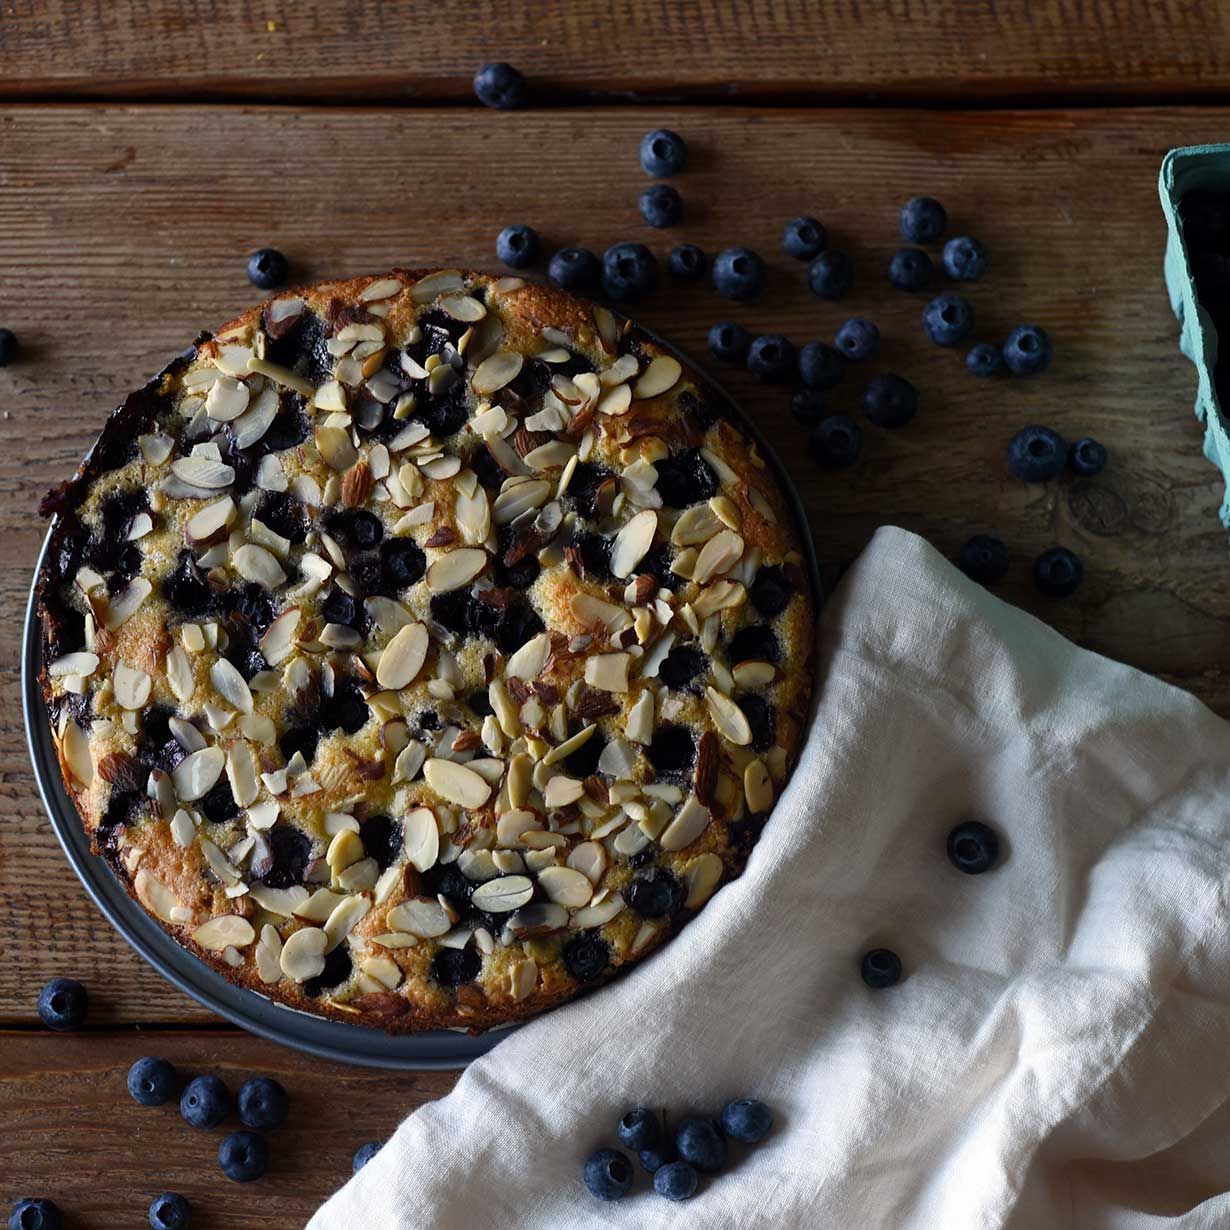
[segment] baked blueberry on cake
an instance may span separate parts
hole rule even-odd
[[[403,271],[282,293],[198,342],[113,414],[76,476],[44,501],[56,518],[38,593],[44,640],[43,685],[64,780],[94,844],[136,900],[179,941],[233,980],[296,1008],[397,1031],[447,1026],[479,1030],[535,1014],[654,950],[741,867],[798,754],[810,697],[813,609],[797,530],[769,467],[692,374],[635,328],[604,309],[516,277]]]

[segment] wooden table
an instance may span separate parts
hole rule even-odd
[[[826,573],[833,577],[885,521],[916,529],[949,554],[973,531],[998,532],[1013,549],[1013,572],[999,590],[1085,645],[1166,677],[1230,714],[1230,580],[1216,474],[1200,454],[1192,368],[1180,357],[1160,275],[1164,232],[1154,181],[1167,147],[1228,136],[1225,6],[1181,3],[940,5],[632,0],[505,5],[279,4],[16,0],[0,8],[0,317],[22,337],[22,361],[0,372],[0,790],[0,1208],[27,1193],[53,1194],[80,1227],[140,1226],[153,1193],[180,1189],[196,1204],[199,1227],[294,1227],[348,1174],[351,1152],[454,1083],[451,1074],[390,1075],[316,1063],[228,1028],[146,968],[99,917],[64,860],[34,791],[20,718],[18,648],[29,577],[43,529],[34,512],[41,491],[70,473],[112,405],[196,333],[253,301],[245,254],[268,243],[285,250],[302,278],[425,263],[493,266],[495,232],[508,221],[533,223],[549,247],[641,238],[663,254],[674,241],[753,245],[771,264],[771,289],[754,305],[734,308],[707,288],[665,289],[638,312],[703,362],[708,324],[733,315],[754,329],[827,339],[846,315],[872,315],[884,332],[882,367],[906,374],[921,392],[918,420],[895,434],[868,427],[863,460],[849,472],[819,472],[787,410],[789,393],[721,372],[777,444],[806,499]],[[1053,371],[1038,382],[973,380],[958,354],[931,347],[919,328],[920,299],[891,290],[884,275],[901,200],[922,191],[945,200],[956,230],[980,235],[992,255],[987,281],[972,288],[981,338],[999,339],[1017,322],[1043,323],[1057,342]],[[272,1175],[254,1190],[225,1183],[214,1162],[218,1136],[188,1130],[172,1108],[139,1110],[122,1090],[126,1066],[148,1052],[237,1083],[255,1072],[279,1075],[296,1103],[291,1125],[275,1133]],[[1003,453],[1015,429],[1032,421],[1104,440],[1113,460],[1101,479],[1026,487],[1008,476]],[[637,216],[639,136],[661,124],[687,136],[684,226],[651,234]],[[857,262],[856,290],[840,305],[819,302],[778,246],[782,223],[799,212],[815,212]],[[37,1024],[37,988],[55,974],[83,977],[93,997],[88,1031],[53,1037]],[[516,62],[534,82],[535,107],[506,115],[475,106],[468,84],[475,67],[494,57]],[[1031,590],[1029,562],[1054,542],[1081,552],[1089,576],[1072,600],[1044,600]],[[855,412],[863,374],[854,371],[832,398],[834,409]]]

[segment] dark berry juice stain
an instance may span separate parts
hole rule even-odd
[[[658,775],[676,775],[686,772],[693,764],[696,752],[694,737],[690,729],[680,726],[661,726],[655,733],[652,741],[646,750],[646,754]]]
[[[303,542],[310,527],[310,520],[305,506],[288,492],[266,492],[257,503],[254,516],[275,533],[295,544]]]
[[[579,462],[575,468],[564,499],[571,501],[582,516],[590,520],[597,516],[597,500],[599,489],[602,483],[614,477],[613,472],[589,462]]]
[[[753,693],[747,693],[733,698],[748,720],[752,733],[751,749],[760,752],[767,751],[775,742],[776,711],[774,706],[760,696]]]
[[[739,630],[731,639],[728,650],[728,659],[733,664],[754,660],[776,663],[780,661],[780,647],[776,635],[765,625],[750,625]]]
[[[282,736],[279,742],[279,747],[287,764],[297,752],[302,754],[304,761],[310,766],[314,758],[321,733],[319,726],[302,726],[289,729]]]
[[[395,862],[401,850],[403,841],[403,832],[401,824],[386,815],[376,815],[360,823],[359,835],[367,855],[375,859],[381,871],[385,870]]]
[[[686,688],[695,678],[706,670],[708,660],[700,649],[690,646],[676,646],[660,664],[658,676],[668,688],[679,690]]]
[[[270,850],[272,865],[262,878],[262,882],[270,888],[283,889],[302,884],[312,855],[312,844],[308,836],[290,824],[274,825],[265,836]]]
[[[564,763],[567,773],[573,777],[582,780],[598,772],[598,762],[606,745],[606,740],[600,730],[596,729],[584,744],[566,757]]]
[[[182,617],[193,619],[216,613],[222,606],[221,598],[208,586],[193,554],[186,550],[180,553],[176,566],[163,580],[162,590],[167,603]]]
[[[433,960],[430,968],[431,976],[440,986],[451,989],[474,981],[481,969],[482,961],[480,954],[471,946],[461,949],[442,948]]]
[[[684,508],[703,500],[708,500],[717,493],[719,486],[716,475],[697,449],[692,449],[654,463],[658,475],[656,487],[665,504],[671,507]]]

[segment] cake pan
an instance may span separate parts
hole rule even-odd
[[[73,869],[100,911],[137,953],[179,989],[221,1017],[264,1038],[324,1059],[362,1066],[404,1070],[460,1068],[496,1045],[505,1031],[497,1029],[477,1036],[451,1030],[392,1036],[371,1027],[324,1019],[271,1001],[253,990],[236,986],[181,946],[133,901],[105,861],[94,855],[78,814],[63,785],[38,676],[41,651],[41,632],[36,609],[35,587],[50,543],[50,529],[39,553],[27,607],[23,636],[22,665],[23,710],[29,750],[39,791],[57,837]],[[697,374],[701,382],[757,445],[781,487],[796,522],[817,610],[821,599],[817,561],[806,510],[784,466],[761,431],[717,382],[669,343],[644,328],[643,332]]]

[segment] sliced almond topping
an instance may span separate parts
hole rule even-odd
[[[459,294],[450,294],[442,297],[439,303],[440,309],[456,320],[469,323],[477,322],[485,317],[487,313],[485,306],[478,300],[469,295]]]
[[[752,735],[750,725],[744,713],[734,701],[712,687],[707,687],[705,692],[710,714],[719,733],[730,742],[738,746],[745,746],[751,743]]]
[[[171,464],[172,473],[184,482],[195,488],[207,490],[229,487],[234,481],[235,473],[232,467],[208,456],[194,455],[177,459]]]
[[[536,680],[542,672],[551,653],[551,643],[549,634],[542,632],[533,637],[512,654],[505,666],[505,677]]]
[[[203,924],[192,933],[193,940],[201,947],[207,950],[219,952],[229,946],[241,949],[252,943],[255,938],[255,931],[247,919],[237,915],[224,915],[212,919]]]
[[[244,579],[268,589],[273,589],[283,584],[288,578],[276,556],[266,548],[249,543],[240,547],[233,555],[232,561],[236,569]]]
[[[729,529],[723,529],[712,538],[701,548],[692,571],[692,580],[702,586],[713,577],[722,574],[735,565],[743,554],[744,540],[739,534]]]
[[[92,675],[99,665],[100,660],[97,654],[83,651],[64,655],[49,664],[47,673],[52,677],[62,677],[70,675],[76,675],[86,677]]]
[[[220,422],[228,422],[239,417],[247,408],[250,395],[247,385],[229,375],[220,375],[207,394],[204,405],[207,417]],[[245,368],[247,363],[246,358],[244,362]]]
[[[253,698],[250,688],[240,672],[230,661],[224,658],[219,658],[210,666],[210,680],[219,695],[242,713],[249,713],[253,711]]]
[[[621,529],[615,538],[610,555],[610,570],[617,578],[624,579],[630,576],[651,547],[658,526],[658,513],[651,509],[647,509],[632,517]]]
[[[276,384],[289,388],[307,398],[311,398],[315,392],[315,387],[308,381],[284,367],[262,359],[254,359],[249,362],[249,371],[263,375]]]
[[[509,988],[512,998],[519,1002],[527,998],[533,993],[538,981],[539,970],[535,961],[528,958],[514,962],[509,971]]]
[[[585,668],[585,682],[592,687],[611,692],[628,692],[628,674],[631,663],[631,656],[627,653],[618,653],[600,654],[587,658]]]
[[[270,924],[266,924],[261,930],[260,939],[255,952],[255,958],[258,974],[262,982],[268,985],[276,984],[282,977],[280,962],[282,944],[280,936],[276,928]]]
[[[388,644],[381,655],[376,671],[376,678],[381,687],[395,691],[407,687],[418,675],[423,666],[430,643],[430,637],[425,624],[415,622],[402,627]]]
[[[224,770],[225,756],[221,748],[208,747],[187,756],[172,772],[172,783],[177,798],[182,802],[191,802],[204,796],[216,783]]]
[[[666,392],[677,383],[682,373],[681,365],[673,356],[661,355],[653,359],[637,381],[634,387],[634,394],[637,399],[649,399]]]
[[[330,426],[320,426],[315,429],[314,437],[317,449],[325,463],[334,470],[340,472],[348,470],[358,459],[358,453],[352,442],[349,432],[342,427]]]
[[[625,382],[605,391],[599,400],[596,409],[598,413],[616,417],[625,415],[630,408],[632,400],[632,388]]]
[[[300,620],[300,611],[298,607],[291,607],[278,616],[268,628],[260,640],[261,651],[267,663],[272,667],[280,665],[293,651],[296,634]]]
[[[587,875],[579,870],[564,866],[551,866],[542,871],[538,877],[538,882],[552,902],[573,909],[587,905],[593,895],[593,886]]]
[[[426,872],[437,863],[439,851],[439,829],[435,815],[429,808],[421,807],[410,811],[403,820],[404,844],[408,860],[419,872]]]
[[[159,919],[165,922],[172,923],[179,921],[178,915],[182,907],[177,897],[160,881],[144,868],[137,870],[133,883],[135,892],[142,904]]]
[[[74,721],[69,720],[65,726],[60,745],[65,763],[73,776],[81,786],[87,788],[92,784],[94,769],[89,739],[83,730]]]
[[[483,360],[475,370],[471,382],[472,391],[481,396],[488,396],[496,392],[515,379],[522,369],[524,358],[520,352],[512,351],[499,351]]]
[[[395,278],[385,278],[371,282],[359,295],[360,300],[364,302],[374,302],[390,298],[398,294],[403,288],[402,282]]]
[[[625,354],[619,357],[606,369],[600,375],[600,384],[609,387],[621,384],[637,374],[639,364],[635,355]]]
[[[371,907],[371,901],[362,895],[352,895],[343,899],[330,915],[323,928],[326,936],[326,953],[333,951],[345,938],[369,911]]]
[[[246,742],[237,741],[228,746],[226,758],[226,771],[236,805],[246,808],[255,802],[259,791],[258,766],[254,752]]]
[[[671,852],[685,848],[699,838],[708,826],[711,816],[710,810],[700,803],[694,795],[690,795],[661,836],[659,842],[662,849]]]
[[[774,790],[771,778],[767,768],[762,760],[756,759],[748,763],[744,770],[744,790],[749,810],[754,814],[763,814],[772,807],[774,796]]]
[[[149,699],[152,688],[152,680],[147,673],[121,662],[115,668],[112,679],[115,698],[121,707],[128,710],[141,710]]]
[[[771,663],[766,661],[753,659],[737,664],[732,671],[733,681],[742,688],[752,689],[766,686],[774,681],[777,675],[777,668]]]
[[[585,929],[601,926],[615,918],[625,907],[625,901],[621,893],[613,893],[598,904],[586,906],[573,914],[570,921],[570,926],[576,929]]]
[[[394,636],[413,621],[413,616],[407,607],[399,601],[384,596],[376,595],[366,599],[364,605],[366,612],[386,635]]]
[[[387,917],[388,924],[397,930],[405,932],[420,938],[433,938],[443,935],[452,928],[452,921],[437,898],[422,896],[407,900],[389,910]]]
[[[604,846],[598,841],[591,840],[580,843],[570,851],[566,861],[568,867],[585,875],[592,885],[596,885],[601,879],[607,867],[608,859]]]
[[[459,491],[455,499],[454,508],[455,520],[465,542],[476,545],[485,541],[491,530],[491,510],[489,498],[482,486],[476,486],[472,494],[467,495]]]
[[[549,766],[564,760],[587,743],[597,730],[597,725],[590,723],[577,733],[551,749],[542,759],[543,764]],[[536,676],[526,676],[531,679]]]
[[[532,899],[534,891],[534,882],[527,877],[519,875],[508,875],[485,881],[474,890],[472,901],[475,908],[496,913],[510,913],[527,904]]]
[[[185,524],[185,537],[189,544],[195,546],[204,545],[225,531],[234,519],[236,509],[233,501],[228,494],[200,508]]]
[[[138,444],[144,460],[153,465],[159,465],[167,460],[174,448],[175,442],[173,437],[160,434],[146,434],[138,437]]]
[[[125,588],[107,602],[103,614],[103,624],[108,631],[115,631],[127,621],[139,608],[152,591],[152,583],[144,577],[137,576],[133,578]]]
[[[410,289],[411,298],[417,303],[428,303],[445,292],[464,289],[464,279],[461,273],[455,270],[445,270],[428,275],[412,285]]]
[[[445,800],[468,809],[475,809],[484,805],[491,794],[491,785],[473,770],[456,762],[433,758],[426,760],[423,766],[423,773],[429,785]]]
[[[628,740],[647,746],[652,740],[654,732],[655,711],[654,694],[646,688],[637,698],[629,710],[625,727],[625,734]]]
[[[291,917],[299,907],[303,906],[308,900],[310,895],[307,889],[299,884],[283,889],[270,888],[261,884],[253,884],[250,889],[250,895],[263,909],[283,917]]]
[[[425,580],[432,593],[441,593],[451,591],[467,584],[479,575],[487,565],[488,557],[484,550],[466,547],[451,551],[433,561],[427,570]]]
[[[671,543],[677,546],[695,545],[706,542],[721,530],[722,524],[713,509],[708,503],[700,503],[687,508],[679,517],[671,531]]]
[[[497,497],[492,508],[492,519],[496,525],[504,525],[512,522],[529,510],[539,508],[550,499],[552,492],[552,483],[541,479],[527,479],[505,487]]]
[[[321,974],[325,967],[325,953],[328,941],[325,933],[321,928],[307,927],[296,931],[284,942],[280,956],[280,965],[283,973],[297,983],[301,984]]]

